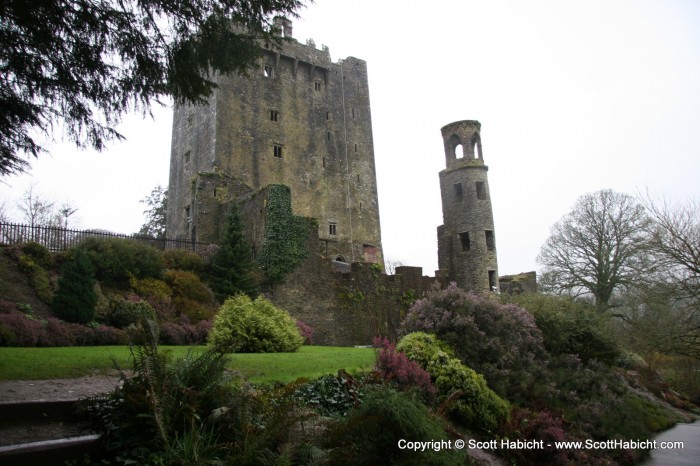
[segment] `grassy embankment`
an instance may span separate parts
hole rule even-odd
[[[0,380],[36,380],[56,378],[71,378],[108,372],[114,368],[113,358],[122,369],[130,369],[131,365],[129,348],[125,346],[104,346],[98,347],[22,348],[0,348]],[[251,381],[256,383],[277,381],[288,382],[300,377],[313,378],[326,374],[336,373],[341,368],[351,373],[370,369],[374,363],[374,351],[369,348],[362,348],[303,346],[297,353],[240,354],[231,354],[229,368],[240,372]],[[189,347],[162,346],[160,351],[170,351],[173,357],[184,355]],[[205,347],[193,347],[193,351],[204,351]]]

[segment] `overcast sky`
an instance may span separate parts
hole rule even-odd
[[[333,61],[351,56],[367,60],[368,66],[384,257],[423,268],[431,276],[437,267],[436,227],[442,223],[438,173],[445,163],[440,127],[465,118],[479,120],[493,206],[500,275],[540,269],[535,260],[552,224],[568,212],[579,195],[606,188],[634,195],[647,189],[670,199],[700,198],[700,2],[694,0],[458,1],[319,0],[300,11],[302,18],[294,21],[294,37],[302,43],[311,38],[329,47]],[[129,141],[110,144],[105,152],[78,151],[69,143],[50,143],[51,155],[33,161],[29,175],[2,178],[0,197],[9,207],[32,182],[36,191],[59,202],[69,201],[79,209],[80,227],[132,233],[144,222],[141,201],[157,184],[168,185],[172,117],[170,107],[154,109],[155,120],[127,117],[119,128]]]

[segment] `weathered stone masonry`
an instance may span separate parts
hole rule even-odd
[[[292,38],[291,22],[278,17],[279,28],[287,39],[280,50],[266,50],[257,67],[247,76],[216,76],[217,87],[206,106],[176,106],[174,114],[169,191],[168,236],[206,242],[217,242],[225,217],[223,204],[229,200],[241,200],[252,193],[273,184],[282,184],[291,188],[293,209],[296,215],[315,218],[318,224],[319,252],[325,257],[346,262],[365,261],[383,264],[366,61],[351,57],[333,64],[328,48],[318,50],[312,42],[301,44]]]

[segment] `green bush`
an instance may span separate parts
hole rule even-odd
[[[39,266],[50,269],[54,266],[55,262],[52,253],[44,246],[31,240],[30,242],[23,244],[21,248],[22,254],[29,258]]]
[[[226,300],[219,310],[209,336],[209,343],[222,351],[231,352],[263,353],[268,352],[295,352],[303,345],[303,339],[298,332],[295,321],[287,312],[274,306],[271,302],[261,296],[254,301],[244,294],[240,294]]]
[[[204,270],[204,262],[200,256],[194,252],[181,249],[172,249],[163,252],[164,265],[168,269],[183,270],[198,273]]]
[[[621,349],[608,329],[607,316],[600,315],[592,305],[571,298],[554,296],[536,293],[529,293],[508,298],[513,302],[529,311],[535,318],[536,324],[541,331],[545,347],[551,355],[570,354],[575,354],[584,362],[595,359],[610,365],[615,363],[622,355]]]
[[[450,348],[434,336],[423,332],[414,332],[403,337],[397,345],[396,349],[426,369],[431,376],[440,396],[438,401],[447,402],[450,415],[455,421],[464,426],[490,432],[494,431],[508,418],[509,404],[489,388],[483,376],[461,363],[460,359],[454,358]]]
[[[381,387],[367,392],[361,405],[339,421],[328,436],[330,446],[334,447],[330,454],[330,464],[344,465],[373,464],[465,465],[465,457],[462,452],[445,447],[437,452],[430,448],[420,451],[400,448],[400,440],[416,442],[438,442],[450,439],[442,427],[440,420],[433,416],[422,403],[391,388]]]
[[[110,310],[107,317],[110,325],[120,328],[125,328],[133,324],[136,324],[143,319],[148,319],[155,320],[155,312],[152,306],[145,301],[141,300],[137,301],[132,301],[120,298],[113,298],[110,303]]]
[[[178,315],[184,316],[192,322],[197,322],[211,318],[215,314],[217,304],[213,292],[195,273],[181,270],[167,270],[165,273],[165,281],[172,290],[172,304]]]
[[[404,354],[410,359],[414,361],[424,368],[427,368],[434,355],[441,351],[454,356],[452,351],[447,344],[436,338],[434,335],[423,332],[413,332],[403,337],[396,346],[396,350]]]
[[[338,415],[345,416],[349,410],[359,404],[364,395],[361,385],[357,382],[348,374],[341,370],[337,375],[326,375],[313,380],[297,389],[294,393],[295,398],[316,409],[321,415],[328,416]]]
[[[446,352],[438,351],[428,365],[427,370],[435,380],[434,383],[443,399],[450,399],[447,403],[455,402],[449,409],[450,416],[457,422],[464,426],[489,432],[493,432],[508,419],[509,404],[490,389],[482,376],[461,363],[459,359],[451,357]],[[451,399],[457,392],[461,393],[453,400]]]
[[[164,268],[162,254],[157,250],[143,243],[133,240],[118,238],[97,238],[91,237],[83,240],[77,248],[87,253],[95,268],[95,276],[99,281],[117,285],[129,284],[130,278],[161,278]]]
[[[62,274],[58,283],[58,289],[53,299],[52,306],[56,316],[69,322],[78,323],[87,323],[93,321],[95,317],[95,307],[97,303],[97,295],[94,288],[95,282],[93,273],[94,269],[87,254],[79,249],[74,252],[71,260],[64,265]]]

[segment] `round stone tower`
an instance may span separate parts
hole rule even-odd
[[[488,168],[484,163],[480,131],[481,126],[478,121],[465,120],[448,124],[441,129],[444,145],[446,161],[446,168],[439,173],[444,224],[438,227],[438,260],[440,271],[464,289],[475,291],[498,291],[498,272],[494,223],[487,174]]]

